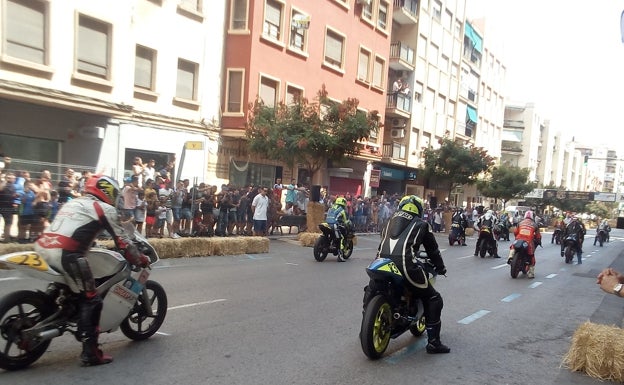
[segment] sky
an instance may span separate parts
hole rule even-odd
[[[468,20],[485,17],[484,44],[491,48],[493,54],[502,60],[507,69],[505,86],[506,102],[534,103],[542,117],[549,120],[551,129],[562,132],[581,144],[598,146],[605,145],[624,154],[624,48],[620,27],[620,17],[624,8],[624,0],[598,0],[592,1],[564,0],[467,0],[466,13]]]

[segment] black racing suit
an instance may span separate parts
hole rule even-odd
[[[428,281],[428,275],[425,271],[421,262],[412,260],[415,252],[416,254],[422,244],[438,274],[446,274],[446,269],[430,225],[419,217],[404,211],[398,210],[393,215],[386,226],[382,231],[382,239],[378,249],[378,257],[392,259],[405,277],[407,285],[413,293],[423,301],[428,338],[430,342],[435,341],[439,342],[441,323],[440,317],[443,306],[443,298]]]

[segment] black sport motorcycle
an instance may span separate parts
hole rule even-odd
[[[492,257],[497,256],[497,242],[493,234],[493,229],[486,226],[482,226],[479,232],[479,237],[477,242],[479,242],[479,257],[484,258],[488,252]]]
[[[562,230],[559,228],[555,228],[552,236],[551,243],[561,244],[561,242]]]
[[[451,227],[449,234],[449,245],[452,246],[456,243],[459,245],[465,244],[465,238],[463,234],[463,230],[462,226],[458,223],[453,223],[452,222]]]
[[[580,253],[578,245],[578,234],[569,234],[563,241],[563,250],[560,255],[565,258],[565,263],[571,263],[574,255]]]
[[[320,262],[324,261],[330,251],[333,255],[337,255],[340,251],[340,240],[336,237],[332,226],[325,222],[318,225],[322,233],[315,242],[313,250],[313,254],[316,261]],[[346,261],[352,254],[354,245],[353,246],[354,233],[352,227],[341,224],[336,224],[345,238],[345,248],[343,257]]]
[[[501,240],[508,241],[511,239],[509,238],[510,234],[509,229],[507,225],[503,223],[499,223],[494,226],[494,236],[497,242]]]
[[[604,229],[599,229],[595,237],[594,244],[595,246],[597,241],[598,242],[601,248],[603,245],[607,240],[607,231]]]
[[[390,258],[376,258],[365,270],[370,278],[369,284],[364,288],[365,294],[363,300],[363,316],[360,333],[360,340],[362,349],[365,355],[371,359],[377,359],[381,357],[387,348],[391,339],[395,339],[409,330],[414,336],[419,337],[425,332],[426,328],[423,303],[419,298],[415,298],[407,287],[405,279],[396,265]],[[421,261],[428,276],[429,284],[433,285],[437,276],[434,266],[427,257],[427,253],[420,251],[415,258]]]

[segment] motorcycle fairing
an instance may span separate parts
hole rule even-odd
[[[372,278],[380,275],[389,278],[396,283],[399,284],[403,281],[403,276],[401,272],[395,263],[391,259],[387,258],[378,258],[373,261],[366,269],[368,275]]]
[[[0,256],[0,262],[8,267],[22,272],[31,277],[47,281],[51,281],[61,283],[66,283],[63,275],[52,267],[37,253],[33,251],[21,251]]]
[[[529,245],[527,241],[519,239],[517,240],[515,240],[512,246],[515,250],[517,250],[528,249]]]

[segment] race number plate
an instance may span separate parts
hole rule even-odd
[[[42,271],[47,271],[49,268],[48,264],[45,261],[41,256],[35,253],[29,252],[31,253],[26,253],[12,256],[5,261],[19,265],[24,265]]]

